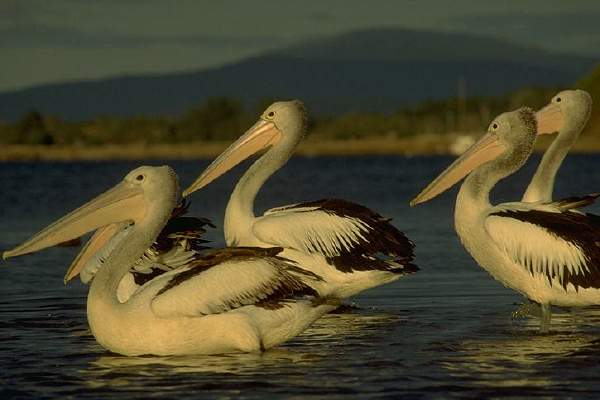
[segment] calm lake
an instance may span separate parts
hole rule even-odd
[[[62,277],[79,248],[54,248],[32,255],[0,262],[0,364],[1,398],[257,398],[425,398],[599,398],[600,392],[600,308],[555,310],[551,333],[539,335],[537,319],[513,319],[510,314],[524,301],[521,296],[497,283],[471,259],[459,242],[453,229],[453,208],[456,189],[412,210],[407,202],[453,159],[449,157],[389,157],[336,157],[296,158],[268,182],[257,200],[257,211],[294,202],[336,197],[361,203],[387,216],[416,243],[418,273],[351,299],[357,308],[344,313],[326,315],[296,339],[266,353],[202,357],[123,357],[106,352],[96,343],[86,324],[86,287],[78,281],[64,287]],[[51,222],[120,181],[124,175],[139,164],[171,164],[185,188],[207,164],[208,160],[191,161],[135,162],[0,163],[0,221],[0,249],[14,246]],[[600,192],[600,155],[570,155],[558,176],[555,197]],[[223,245],[221,228],[225,203],[244,166],[191,196],[191,214],[210,218],[220,228],[208,234],[214,245]],[[503,181],[493,193],[493,201],[519,200],[534,167],[531,163],[518,174]],[[600,214],[598,203],[587,210]]]

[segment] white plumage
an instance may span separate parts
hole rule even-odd
[[[316,207],[300,207],[296,204],[267,210],[263,217],[257,219],[253,226],[253,231],[257,238],[261,241],[286,248],[290,248],[311,253],[319,253],[327,257],[334,257],[346,252],[351,252],[363,242],[369,242],[368,233],[374,230],[371,226],[357,218],[349,216],[342,217],[325,211]]]
[[[558,277],[559,281],[563,281],[565,268],[572,274],[581,274],[590,273],[584,252],[577,244],[563,239],[554,233],[535,224],[504,216],[497,216],[491,215],[485,219],[485,228],[493,242],[514,262],[520,265],[531,273],[546,276],[551,283],[551,278]]]
[[[539,115],[537,119],[531,110],[524,108],[513,112],[502,114],[493,121],[484,137],[443,172],[416,197],[411,204],[417,204],[435,197],[467,175],[457,197],[455,209],[455,228],[463,244],[476,261],[497,280],[542,305],[542,329],[546,329],[550,321],[550,305],[579,306],[600,304],[600,246],[597,240],[600,236],[600,218],[571,209],[589,203],[595,196],[567,199],[559,202],[509,203],[492,206],[489,202],[489,194],[498,181],[517,171],[525,162],[533,150],[538,125],[550,127]],[[539,186],[534,185],[535,190],[529,191],[531,196],[539,192]],[[554,118],[555,114],[546,114]]]
[[[585,126],[591,114],[592,106],[592,97],[584,90],[564,90],[555,95],[549,104],[537,112],[538,124],[538,134],[547,134],[558,133],[551,144],[545,152],[522,198],[522,202],[541,202],[548,203],[552,202],[555,179],[558,171],[570,149],[574,145]]]
[[[268,178],[286,163],[303,137],[307,127],[307,116],[303,105],[300,101],[276,102],[265,110],[258,122],[212,162],[193,184],[183,192],[187,195],[203,187],[249,156],[263,149],[268,149],[246,172],[238,182],[230,198],[225,212],[224,231],[226,243],[230,246],[282,247],[284,257],[294,260],[303,267],[323,277],[323,282],[315,286],[321,296],[348,297],[370,288],[390,282],[419,270],[412,262],[414,244],[386,219],[365,207],[344,200],[330,199],[301,203],[270,209],[261,216],[254,216],[254,200],[257,193]]]
[[[301,270],[291,262],[277,257],[255,257],[242,256],[221,262],[205,270],[203,264],[197,265],[193,264],[165,274],[156,279],[155,285],[164,285],[152,302],[152,309],[158,317],[196,317],[200,315],[218,314],[245,306],[254,305],[274,294],[282,288],[306,289],[303,280],[311,280],[316,279]],[[170,282],[175,282],[186,274],[190,273],[191,277],[172,287],[168,287]]]
[[[229,248],[212,250],[196,255],[189,263],[150,278],[131,293],[120,293],[124,276],[135,276],[132,266],[140,268],[154,256],[154,252],[170,245],[165,239],[174,228],[195,226],[189,219],[176,221],[170,228],[168,223],[179,192],[176,175],[169,167],[141,167],[128,174],[120,184],[49,226],[18,247],[3,254],[5,258],[36,251],[98,229],[113,236],[102,235],[90,246],[82,259],[92,258],[91,265],[96,266],[88,296],[87,313],[91,331],[101,345],[112,352],[128,355],[154,354],[159,355],[214,354],[241,351],[261,351],[280,344],[297,335],[321,315],[336,308],[338,302],[317,298],[316,293],[307,283],[321,280],[315,274],[305,271],[292,262],[277,255],[281,250],[276,248]],[[103,229],[112,224],[124,224],[118,230]],[[181,253],[174,258],[181,260]],[[148,248],[154,248],[148,255]]]
[[[189,204],[184,201],[174,209],[171,217],[157,239],[132,266],[129,271],[122,279],[117,290],[117,296],[120,302],[124,303],[145,283],[149,280],[168,271],[187,265],[198,257],[201,252],[207,248],[202,245],[206,242],[200,238],[206,231],[205,226],[213,226],[209,220],[201,218],[183,217],[187,212]],[[69,269],[65,282],[73,278],[72,270],[79,271],[81,281],[86,284],[90,284],[93,278],[104,263],[106,259],[113,251],[116,245],[122,241],[132,227],[132,223],[124,223],[120,224],[113,224],[99,229],[82,249]],[[105,235],[110,235],[109,239],[104,242],[97,243],[96,239],[101,240]],[[99,249],[95,248],[102,243]]]

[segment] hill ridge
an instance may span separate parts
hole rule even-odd
[[[129,74],[93,80],[48,84],[0,93],[0,119],[13,121],[31,109],[73,120],[83,120],[105,115],[127,116],[156,114],[169,115],[179,114],[210,97],[225,96],[239,99],[248,107],[254,107],[266,98],[302,98],[313,112],[319,114],[335,114],[349,112],[392,111],[402,106],[428,99],[438,99],[456,95],[458,81],[466,81],[467,95],[497,95],[524,86],[558,86],[569,85],[593,67],[595,60],[583,56],[559,54],[485,36],[396,28],[384,28],[349,32],[302,42],[283,49],[271,51],[218,67],[172,73],[148,74]]]

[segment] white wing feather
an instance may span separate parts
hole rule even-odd
[[[282,273],[277,267],[274,262],[267,258],[256,258],[254,259],[245,259],[241,262],[234,259],[225,261],[193,275],[156,296],[152,303],[152,308],[156,315],[163,317],[179,317],[183,316],[194,317],[210,314],[220,313],[236,307],[253,304],[271,294],[289,279],[289,275]],[[188,267],[166,273],[159,278],[160,284],[166,284],[182,273],[193,274],[193,267]]]
[[[349,251],[361,241],[367,241],[366,236],[369,231],[369,226],[357,218],[349,217],[342,217],[311,207],[297,208],[289,210],[284,207],[270,210],[253,225],[253,232],[263,242],[286,248],[292,248],[302,251],[325,254],[325,256],[332,257],[339,255],[342,251]]]
[[[490,215],[485,222],[485,228],[494,242],[511,260],[532,272],[552,276],[558,276],[562,280],[566,268],[573,274],[581,274],[589,271],[584,253],[580,247],[573,243],[565,240],[546,229],[535,224],[504,216],[498,216]]]

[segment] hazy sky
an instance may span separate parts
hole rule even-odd
[[[388,26],[470,32],[494,36],[550,49],[587,54],[600,57],[600,0],[518,0],[514,1],[446,0],[385,1],[381,0],[317,0],[313,1],[237,0],[204,1],[190,0],[161,1],[157,0],[0,0],[0,91],[20,88],[46,82],[87,79],[140,72],[153,73],[195,69],[218,65],[310,38],[364,28]]]

